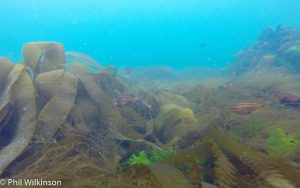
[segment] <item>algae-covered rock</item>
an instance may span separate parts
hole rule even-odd
[[[293,68],[296,68],[298,71],[300,68],[300,44],[295,45],[291,46],[283,52],[283,58],[287,61],[292,65],[293,65]]]
[[[232,66],[232,70],[234,74],[242,74],[246,72],[255,68],[266,67],[270,68],[275,67],[280,67],[285,69],[294,71],[295,69],[299,70],[300,44],[300,30],[296,29],[288,28],[278,27],[275,29],[269,28],[265,29],[257,41],[256,44],[244,50],[238,54],[236,59]]]
[[[295,59],[299,59],[300,57],[300,44],[298,45],[294,45],[285,50],[285,54],[291,58]]]
[[[154,122],[155,128],[154,126],[155,132],[162,141],[166,143],[170,142],[172,139],[181,137],[186,133],[196,127],[198,123],[198,121],[195,117],[193,112],[190,108],[186,108],[180,107],[174,104],[167,104],[163,106],[162,106],[160,111]]]

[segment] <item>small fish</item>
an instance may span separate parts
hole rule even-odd
[[[238,114],[245,115],[250,114],[254,112],[256,112],[263,109],[264,107],[265,109],[265,105],[263,104],[258,103],[254,102],[240,102],[233,105],[233,106],[229,108],[230,111]]]
[[[122,68],[121,70],[122,74],[126,75],[130,75],[131,71],[125,68]]]
[[[137,101],[139,98],[135,96],[131,96],[126,94],[119,94],[121,95],[117,96],[116,101],[116,105],[120,105],[121,106],[125,105],[129,103],[133,103]]]

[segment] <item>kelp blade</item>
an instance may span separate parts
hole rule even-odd
[[[36,82],[37,87],[40,92],[50,96],[51,97],[47,103],[40,112],[38,116],[38,136],[42,139],[51,139],[69,115],[74,106],[75,100],[77,93],[77,87],[78,81],[76,77],[72,74],[65,72],[62,70],[56,70],[58,71],[53,71],[41,74],[37,77]],[[56,81],[51,80],[54,78]]]
[[[30,77],[26,72],[22,72],[16,82],[12,92],[14,101],[15,111],[18,115],[16,123],[15,138],[6,146],[0,150],[0,175],[6,167],[15,159],[20,155],[30,142],[36,129],[36,117],[35,94],[35,90],[32,81]],[[18,67],[17,68],[22,70],[23,65],[14,65]]]
[[[27,64],[35,74],[38,74],[44,72],[56,70],[61,68],[65,61],[64,47],[63,44],[58,43],[54,42],[31,42],[33,43],[28,43],[24,45],[23,50],[23,56],[25,64]]]

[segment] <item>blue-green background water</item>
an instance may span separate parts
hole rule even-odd
[[[6,56],[15,61],[20,60],[22,44],[32,41],[58,41],[64,43],[66,50],[88,53],[104,65],[112,64],[118,66],[132,67],[139,66],[168,65],[174,68],[183,68],[192,65],[196,66],[225,67],[234,57],[238,51],[254,43],[256,39],[265,27],[275,27],[279,24],[290,27],[300,27],[300,0],[249,0],[245,1],[239,0],[0,0],[0,56]]]

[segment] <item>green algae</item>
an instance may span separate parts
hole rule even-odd
[[[132,155],[126,162],[126,163],[130,165],[130,166],[138,164],[142,164],[146,165],[155,163],[159,161],[167,158],[170,153],[170,152],[163,151],[156,149],[155,149],[148,153],[147,153],[143,150],[137,153]]]
[[[278,154],[283,153],[297,146],[299,146],[300,142],[299,141],[296,137],[295,134],[291,133],[291,134],[286,132],[282,129],[279,128],[270,133],[269,137],[267,139],[267,143],[271,145],[271,151],[272,153],[276,153]]]
[[[151,162],[154,163],[162,160],[167,158],[170,154],[171,152],[159,150],[158,149],[154,149],[150,154],[150,156],[149,157]]]
[[[132,155],[128,160],[129,165],[142,164],[146,164],[144,165],[151,164],[151,162],[149,158],[145,152],[146,151],[140,151],[139,153],[135,154]]]

